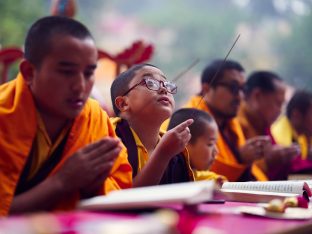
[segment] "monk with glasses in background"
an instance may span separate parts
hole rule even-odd
[[[217,147],[219,151],[214,162],[211,166],[210,170],[218,174],[224,175],[230,181],[268,180],[266,176],[257,165],[254,164],[255,160],[263,158],[265,149],[271,144],[268,136],[263,136],[252,138],[246,141],[240,125],[235,117],[236,117],[239,106],[244,94],[244,87],[246,79],[244,69],[238,62],[230,60],[225,61],[221,60],[214,61],[205,68],[201,76],[201,92],[197,95],[191,98],[185,107],[195,108],[209,112],[214,118],[218,126],[218,130]]]

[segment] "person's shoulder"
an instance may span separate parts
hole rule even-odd
[[[83,111],[84,113],[89,115],[90,114],[99,114],[107,116],[108,119],[108,115],[105,110],[101,107],[100,103],[97,100],[90,98],[86,101]]]
[[[96,100],[92,98],[88,98],[88,100],[86,102],[86,107],[88,105],[93,108],[95,107],[98,108],[96,107],[101,107],[99,102]]]
[[[279,144],[289,145],[291,143],[292,139],[293,136],[296,135],[295,131],[294,131],[292,126],[289,120],[285,114],[284,116],[280,116],[271,126],[270,129],[271,133],[274,138],[275,141]]]
[[[10,81],[4,83],[0,85],[0,102],[1,104],[5,103],[9,100],[10,100],[14,99],[17,95],[21,95],[21,92],[24,92],[26,86],[24,80],[21,75],[20,73],[16,78]]]
[[[9,81],[0,85],[0,90],[7,90],[8,88],[9,87],[17,85],[16,84],[16,79]]]
[[[238,116],[235,117],[231,119],[227,122],[228,126],[234,131],[241,131],[242,128],[238,118],[236,117]]]
[[[201,96],[197,95],[193,95],[195,96],[190,97],[183,106],[185,108],[193,108],[197,107],[201,100]]]
[[[118,123],[122,121],[123,120],[119,117],[110,117],[110,119],[109,117],[110,121],[114,127],[116,127]]]
[[[284,129],[286,128],[288,128],[286,129],[291,128],[291,124],[289,120],[286,115],[283,115],[281,116],[272,124],[271,129],[275,129],[275,128],[279,130],[279,131]]]

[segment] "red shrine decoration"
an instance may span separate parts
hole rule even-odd
[[[147,61],[151,58],[153,54],[154,48],[152,44],[147,44],[140,40],[133,42],[132,45],[116,55],[112,55],[108,53],[103,50],[98,49],[99,55],[99,59],[109,59],[113,61],[117,64],[116,69],[116,73],[115,71],[116,76],[120,74],[122,67],[128,68],[135,64],[141,63]],[[15,62],[23,58],[23,52],[21,48],[15,47],[8,47],[0,50],[0,64],[2,64],[2,69],[0,79],[0,84],[4,83],[8,81],[8,74],[10,66]]]
[[[119,73],[120,74],[122,66],[125,66],[126,69],[130,67],[135,64],[138,64],[144,62],[148,60],[152,57],[154,49],[153,45],[151,44],[145,44],[143,41],[139,40],[134,42],[131,46],[127,48],[123,51],[115,55],[111,55],[104,51],[99,49],[98,51],[99,53],[99,59],[103,59],[106,58],[116,62],[117,66],[116,67],[116,77]]]
[[[109,59],[116,63],[116,69],[115,76],[119,75],[122,69],[126,69],[130,67],[135,64],[142,63],[149,60],[153,56],[154,48],[152,44],[147,44],[140,40],[137,41],[133,42],[131,46],[125,49],[121,52],[115,55],[112,55],[103,50],[98,49],[99,59]],[[10,66],[15,62],[24,57],[22,49],[15,47],[8,47],[6,48],[0,49],[0,72],[1,70],[0,79],[0,84],[4,83],[8,81],[8,75]],[[51,14],[69,17],[74,17],[77,8],[75,0],[51,0]]]

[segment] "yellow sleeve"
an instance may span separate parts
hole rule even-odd
[[[166,132],[170,121],[170,119],[166,119],[162,124],[160,127],[160,131],[164,133]]]
[[[194,171],[195,181],[208,180],[212,180],[217,181],[221,180],[223,181],[227,181],[227,178],[225,176],[217,174],[208,170],[202,171],[195,171],[197,170]]]

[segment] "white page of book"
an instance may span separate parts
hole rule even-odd
[[[215,189],[215,185],[214,181],[199,181],[197,182],[192,182],[182,183],[163,185],[152,186],[137,188],[126,189],[122,190],[114,191],[110,193],[106,196],[99,196],[81,201],[79,206],[82,208],[95,208],[99,207],[107,208],[130,207],[158,204],[177,203],[194,204],[205,201],[211,200]]]
[[[221,191],[224,190],[235,190],[256,191],[261,191],[272,192],[287,193],[298,194],[302,194],[302,193],[304,189],[304,181],[268,181],[262,182],[258,181],[256,182],[225,182],[222,186]]]

